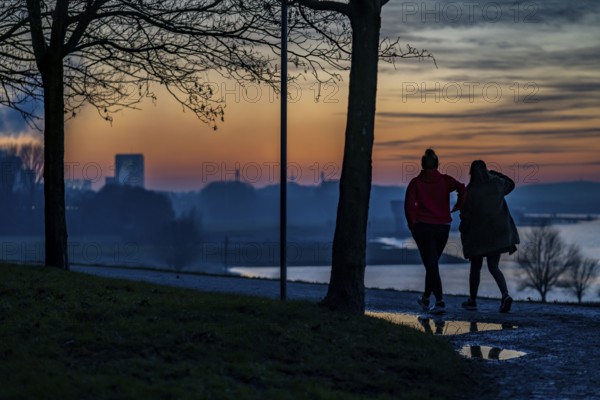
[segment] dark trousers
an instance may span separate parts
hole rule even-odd
[[[507,285],[504,276],[499,268],[500,253],[493,253],[483,256],[471,257],[470,262],[470,273],[469,278],[470,294],[470,298],[474,300],[476,299],[480,282],[480,274],[483,264],[483,258],[487,258],[487,265],[489,271],[495,280],[500,290],[503,297],[508,295]]]
[[[425,280],[425,288],[423,297],[428,298],[433,293],[437,301],[441,301],[443,298],[442,284],[439,272],[439,260],[446,245],[449,237],[450,226],[443,224],[435,224],[417,223],[414,227],[412,233],[417,246],[426,271]]]

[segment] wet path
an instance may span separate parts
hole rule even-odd
[[[499,300],[479,300],[479,311],[466,311],[460,307],[463,297],[447,296],[447,313],[441,318],[418,318],[419,312],[415,293],[368,289],[366,296],[367,308],[370,312],[402,314],[419,329],[435,334],[441,334],[465,355],[489,357],[493,360],[471,359],[472,366],[482,369],[491,382],[496,382],[479,394],[478,399],[592,399],[600,399],[600,307],[584,307],[549,304],[526,303],[514,302],[512,312],[508,314],[498,314]],[[279,299],[279,281],[198,275],[176,274],[165,272],[97,267],[76,267],[72,270],[101,276],[128,279],[211,292],[231,292]],[[324,297],[327,287],[323,285],[289,282],[288,287],[288,298],[316,301]],[[504,358],[519,353],[527,353],[520,357],[504,360]]]

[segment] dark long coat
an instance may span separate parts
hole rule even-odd
[[[461,221],[460,228],[464,257],[468,259],[474,256],[484,256],[488,254],[498,252],[503,253],[508,252],[512,254],[516,249],[515,245],[520,243],[518,232],[504,197],[514,189],[515,185],[514,181],[508,177],[496,171],[489,171],[489,180],[476,185],[468,184],[466,201],[461,210]]]

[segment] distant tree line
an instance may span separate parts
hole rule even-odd
[[[178,272],[195,261],[200,249],[201,228],[198,220],[193,212],[177,216],[174,211],[170,200],[166,194],[128,185],[109,184],[97,192],[84,192],[68,213],[69,228],[76,234],[87,235],[104,235],[118,237],[125,242],[132,242],[147,246],[151,251],[150,255],[158,259],[167,266],[174,269]]]
[[[88,190],[66,190],[67,223],[74,236],[111,237],[125,243],[134,243],[147,246],[151,251],[150,255],[158,259],[167,266],[179,271],[194,261],[199,252],[201,227],[198,219],[192,210],[177,216],[174,212],[171,201],[166,194],[126,185],[108,184],[97,192]],[[18,146],[0,147],[0,235],[12,237],[19,236],[39,236],[44,234],[44,208],[43,185],[36,183],[36,174],[32,173],[30,164],[21,160],[22,155]]]

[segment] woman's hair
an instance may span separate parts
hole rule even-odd
[[[485,163],[483,160],[474,160],[471,164],[469,174],[470,172],[470,184],[478,184],[482,183],[487,182],[490,178],[489,172]]]
[[[429,148],[425,152],[421,159],[421,165],[423,169],[437,169],[439,165],[438,157],[437,156],[433,149]]]

